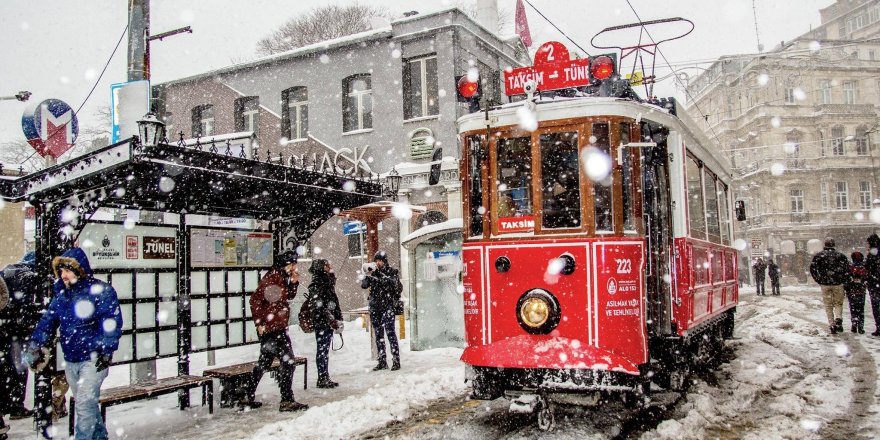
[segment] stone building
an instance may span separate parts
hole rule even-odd
[[[820,11],[823,25],[766,53],[722,57],[688,84],[688,110],[721,152],[728,156],[736,172],[735,198],[747,202],[748,220],[738,224],[737,235],[751,250],[743,254],[741,272],[750,266],[749,257],[769,256],[777,259],[783,271],[784,282],[811,282],[808,273],[810,255],[826,236],[835,238],[841,251],[865,250],[865,239],[880,223],[880,210],[871,211],[878,205],[878,149],[880,125],[880,39],[880,1],[840,1]]]
[[[399,253],[399,240],[420,226],[462,216],[458,172],[459,150],[455,120],[467,111],[467,105],[457,102],[456,79],[471,72],[480,74],[484,97],[493,102],[501,102],[501,70],[530,63],[526,49],[518,39],[504,40],[457,9],[451,8],[392,21],[388,26],[157,85],[153,93],[157,110],[164,116],[171,138],[200,136],[200,141],[209,143],[213,135],[253,130],[258,144],[253,154],[264,161],[267,156],[296,165],[316,166],[342,173],[384,175],[394,168],[403,178],[398,200],[429,209],[408,219],[391,218],[381,223],[379,248],[390,252],[392,265],[403,268],[404,286],[411,279],[405,254]],[[365,305],[365,294],[353,280],[363,260],[362,237],[357,235],[343,236],[342,218],[334,218],[318,229],[306,245],[307,257],[329,258],[340,279],[337,285],[343,310]],[[434,149],[442,148],[444,159],[439,185],[428,186],[428,173]]]

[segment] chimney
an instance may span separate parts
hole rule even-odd
[[[489,31],[495,34],[499,33],[498,18],[498,11],[497,0],[477,0],[477,9],[476,20]]]

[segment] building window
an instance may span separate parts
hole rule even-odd
[[[855,104],[856,100],[856,93],[857,93],[855,81],[844,81],[843,84],[844,100],[844,104]]]
[[[282,91],[282,135],[288,139],[295,140],[299,140],[307,138],[308,134],[308,91],[306,87],[302,86],[297,86]]]
[[[804,193],[803,189],[791,189],[790,192],[791,213],[804,213]]]
[[[861,209],[872,209],[872,191],[871,182],[867,181],[859,181],[859,204]]]
[[[875,51],[873,50],[868,50],[868,60],[873,61],[875,61]]]
[[[235,109],[236,131],[240,132],[249,131],[256,134],[258,130],[259,120],[259,98],[255,96],[239,98],[235,102]]]
[[[826,154],[827,147],[825,138],[822,130],[819,130],[817,133],[820,150],[820,156],[824,157]]]
[[[849,208],[848,203],[848,182],[835,182],[835,209],[840,210],[845,210]]]
[[[348,235],[348,256],[351,258],[355,258],[364,257],[365,255],[366,244],[365,241],[366,238],[364,233],[357,234]]]
[[[213,106],[209,104],[205,104],[193,108],[192,113],[192,136],[195,137],[212,135],[214,131],[214,117]]]
[[[829,210],[829,197],[828,182],[820,182],[820,191],[821,205],[823,210]]]
[[[856,136],[854,140],[856,144],[856,154],[859,156],[868,156],[868,135],[865,127],[858,127],[856,130]]]
[[[821,104],[832,104],[832,93],[831,82],[828,80],[822,80],[820,82]]]
[[[348,77],[343,80],[343,131],[347,132],[372,128],[372,97],[371,78],[369,74],[359,74]]]
[[[832,127],[832,155],[837,156],[842,156],[845,154],[844,143],[844,130],[842,126]]]
[[[787,104],[794,104],[796,101],[795,97],[794,88],[792,87],[785,87],[784,92],[784,102]]]
[[[429,56],[409,60],[404,64],[403,79],[404,106],[404,119],[410,119],[439,114],[439,93],[437,71],[437,56]]]

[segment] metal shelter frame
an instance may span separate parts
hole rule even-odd
[[[274,253],[284,248],[283,238],[291,233],[302,243],[325,221],[345,210],[382,200],[383,189],[378,176],[354,176],[316,170],[318,164],[296,168],[283,165],[283,158],[277,158],[277,164],[268,152],[266,161],[233,156],[227,144],[225,154],[215,144],[187,146],[182,143],[142,146],[136,136],[33,174],[16,178],[0,178],[0,197],[7,202],[28,202],[35,208],[36,230],[36,270],[43,280],[43,287],[51,297],[51,260],[72,245],[92,214],[100,207],[154,211],[180,214],[176,235],[177,343],[178,374],[189,374],[189,355],[200,350],[192,350],[192,338],[190,276],[192,272],[190,230],[186,215],[209,215],[269,221]],[[39,426],[47,426],[46,410],[51,404],[51,371],[44,370],[36,376],[35,399],[35,419]],[[190,405],[188,391],[178,395],[181,409]]]

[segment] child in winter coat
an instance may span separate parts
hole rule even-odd
[[[864,263],[864,255],[860,252],[856,251],[851,254],[852,263],[850,267],[848,280],[844,285],[845,291],[849,304],[851,319],[851,332],[864,334],[864,310],[866,291],[866,286],[865,282],[867,273]]]

